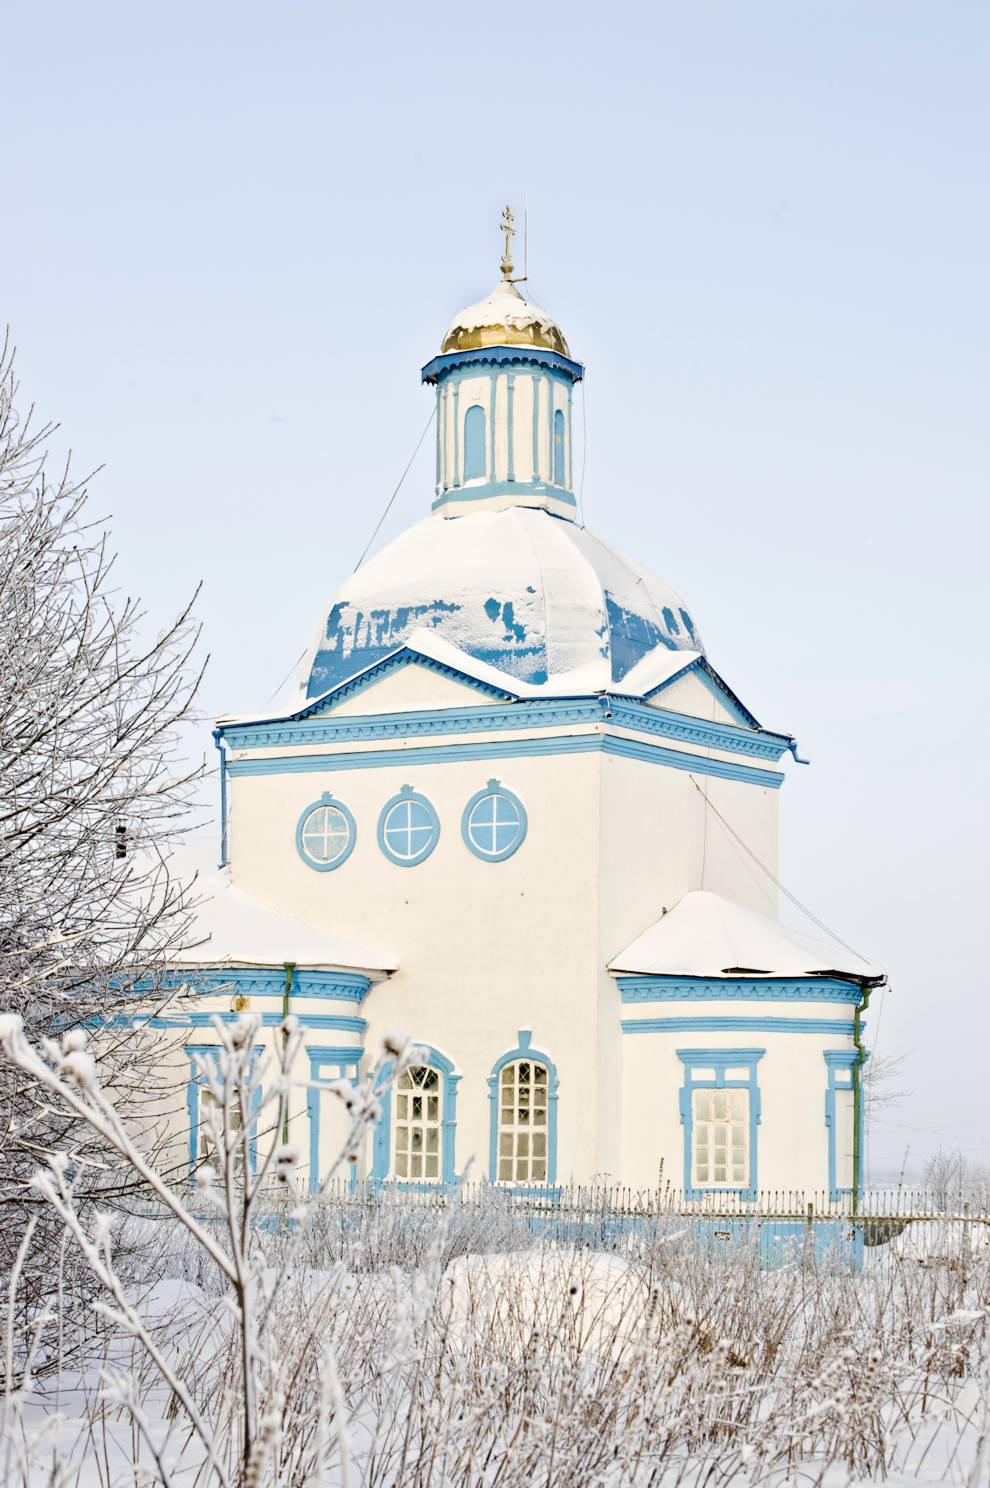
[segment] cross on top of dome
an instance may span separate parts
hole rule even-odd
[[[512,239],[518,232],[512,207],[507,204],[502,212],[501,231],[504,236],[504,250],[500,263],[501,279],[486,298],[464,309],[453,319],[442,341],[441,354],[500,346],[529,346],[570,357],[567,342],[557,322],[538,306],[525,298],[516,286],[526,280],[526,275],[513,278],[515,265],[512,253]]]
[[[503,257],[501,261],[501,272],[504,280],[511,282],[514,264],[511,254],[511,238],[517,233],[514,224],[514,216],[511,205],[506,204],[502,214],[502,229],[505,239],[505,245]]]

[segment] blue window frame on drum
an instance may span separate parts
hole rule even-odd
[[[378,843],[385,856],[398,866],[411,867],[423,862],[434,850],[440,835],[440,822],[432,803],[405,784],[398,794],[386,803],[380,815],[378,825]]]
[[[462,836],[467,846],[477,857],[490,862],[502,861],[514,854],[525,838],[527,829],[527,815],[522,802],[496,779],[492,779],[467,802],[462,819]]]
[[[356,838],[356,826],[353,816],[345,805],[326,791],[319,800],[306,808],[299,819],[296,830],[296,845],[299,855],[307,865],[317,871],[324,872],[339,868],[352,852]]]

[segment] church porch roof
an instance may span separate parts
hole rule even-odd
[[[711,891],[691,891],[611,960],[608,970],[616,974],[711,978],[758,977],[774,978],[839,977],[870,985],[886,980],[883,971],[853,952],[798,933],[761,914]]]
[[[287,961],[307,969],[360,971],[377,980],[398,968],[398,961],[391,952],[345,938],[268,907],[256,897],[233,884],[229,868],[199,869],[188,897],[194,913],[186,948],[168,959],[177,971],[185,968],[282,967]]]

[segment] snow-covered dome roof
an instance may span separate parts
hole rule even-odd
[[[521,507],[475,512],[469,520],[445,520],[431,515],[404,532],[349,578],[334,597],[307,660],[301,683],[306,697],[317,697],[397,649],[416,631],[426,630],[517,680],[535,684],[567,676],[575,693],[602,691],[620,682],[637,663],[654,650],[701,652],[703,648],[692,616],[677,595],[657,578],[586,529],[537,509]]]
[[[557,323],[541,308],[523,297],[514,284],[503,279],[487,297],[456,315],[445,333],[441,347],[442,353],[510,345],[532,346],[555,352],[566,357],[570,356],[567,343]]]

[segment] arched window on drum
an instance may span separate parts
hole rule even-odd
[[[486,472],[486,415],[480,404],[473,404],[466,411],[464,423],[464,481],[485,477]]]
[[[565,424],[565,416],[562,410],[558,409],[554,412],[553,425],[553,483],[559,486],[566,486]]]

